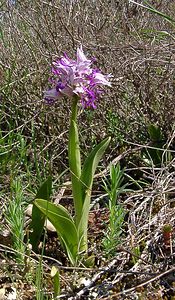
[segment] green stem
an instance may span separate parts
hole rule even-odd
[[[69,159],[69,165],[71,174],[72,188],[75,212],[75,222],[76,226],[78,226],[82,213],[82,205],[83,205],[82,201],[81,180],[80,182],[81,170],[81,161],[80,152],[79,139],[77,123],[77,109],[78,111],[77,104],[79,100],[80,99],[76,96],[73,97],[72,107],[72,111],[70,124],[69,137],[68,153]]]

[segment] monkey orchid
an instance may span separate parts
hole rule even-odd
[[[91,67],[94,60],[87,59],[81,47],[77,49],[76,61],[71,59],[66,54],[54,63],[52,68],[53,78],[50,80],[52,84],[52,88],[44,93],[44,97],[47,103],[51,104],[65,97],[68,97],[72,99],[72,111],[70,123],[68,150],[70,172],[71,172],[72,189],[75,213],[74,218],[70,214],[63,206],[54,204],[42,199],[36,199],[34,203],[34,207],[37,207],[50,221],[54,225],[61,240],[67,252],[69,259],[74,266],[77,262],[79,254],[87,251],[87,238],[88,220],[90,205],[91,193],[94,175],[99,162],[110,142],[110,137],[108,137],[101,142],[93,149],[85,160],[83,167],[81,161],[78,131],[77,120],[77,114],[78,106],[81,105],[84,109],[89,108],[96,108],[96,104],[99,97],[103,91],[104,86],[111,86],[109,79],[111,75],[104,75],[98,70]]]
[[[53,63],[52,72],[55,77],[51,80],[53,84],[53,88],[45,92],[45,99],[48,103],[52,103],[57,100],[65,96],[71,98],[74,96],[78,97],[83,107],[85,108],[89,107],[96,108],[96,102],[101,91],[101,86],[111,86],[109,81],[110,75],[104,75],[98,70],[91,67],[94,60],[87,59],[83,52],[82,47],[77,49],[77,56],[76,60],[70,59],[66,54],[60,59]]]

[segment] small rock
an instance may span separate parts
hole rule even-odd
[[[56,229],[55,228],[49,220],[46,220],[45,223],[45,225],[48,231],[55,232],[56,232]],[[30,217],[31,219],[32,215],[33,204],[29,204],[27,208],[25,214],[26,212],[26,215]]]

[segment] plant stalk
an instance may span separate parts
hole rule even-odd
[[[75,212],[75,223],[77,227],[80,221],[82,213],[82,204],[83,206],[82,199],[81,184],[80,180],[81,172],[81,161],[80,152],[79,139],[77,123],[77,111],[78,109],[77,104],[79,100],[79,96],[74,96],[72,100],[73,100],[72,105],[72,111],[70,123],[69,137],[68,152],[69,160],[69,164],[71,175],[72,189],[73,197]]]

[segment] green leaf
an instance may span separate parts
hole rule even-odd
[[[66,249],[69,258],[72,264],[75,265],[77,259],[78,251],[78,235],[76,227],[72,217],[71,216],[67,210],[61,205],[56,205],[45,200],[41,199],[36,199],[34,203],[41,212],[46,216],[56,229],[57,232]]]
[[[82,185],[83,199],[85,199],[86,195],[90,193],[92,187],[94,175],[99,162],[103,155],[110,142],[111,138],[109,137],[99,143],[91,152],[88,156],[85,161],[82,169],[82,173],[80,178]]]
[[[58,268],[55,267],[57,266],[52,266],[51,273],[51,277],[53,278],[54,294],[54,299],[60,295],[60,276]]]
[[[87,240],[87,229],[89,210],[90,206],[91,192],[93,181],[94,176],[95,172],[100,160],[102,157],[105,151],[108,146],[111,139],[112,138],[108,137],[97,145],[91,152],[85,161],[82,170],[81,178],[80,178],[82,186],[82,196],[83,204],[80,221],[78,225],[79,238],[83,240],[81,240],[81,245],[80,250],[82,250],[86,248]]]
[[[45,200],[49,200],[52,190],[52,178],[50,175],[47,179],[41,186],[37,193],[35,198],[41,198]]]
[[[142,150],[141,154],[144,161],[147,165],[151,165],[153,164],[156,166],[161,166],[161,165],[163,162],[163,154],[165,145],[165,141],[162,133],[160,127],[156,126],[158,125],[150,124],[148,127],[148,131],[150,139],[150,144],[151,148],[149,148],[149,147]]]
[[[153,124],[150,124],[148,127],[148,131],[150,138],[153,142],[161,142],[163,140],[163,136],[161,132],[160,127],[157,126]]]
[[[37,247],[42,233],[45,221],[45,216],[41,211],[35,204],[35,202],[33,203],[32,216],[32,221],[30,227],[32,230],[31,234],[30,235],[30,242],[32,245],[32,249],[35,251],[37,251]],[[52,190],[52,179],[50,175],[48,178],[42,185],[38,191],[35,197],[35,199],[38,198],[43,198],[41,199],[49,200]]]

